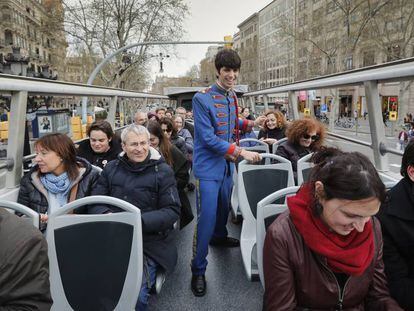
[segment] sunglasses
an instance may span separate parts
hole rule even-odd
[[[167,129],[163,129],[164,134],[165,133],[169,133],[173,131],[168,129]]]
[[[304,133],[303,138],[307,140],[310,139],[314,141],[318,140],[319,138],[319,136],[317,135],[313,135],[311,136],[307,134],[305,134]]]

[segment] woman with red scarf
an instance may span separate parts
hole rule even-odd
[[[380,224],[374,217],[385,197],[385,188],[370,160],[358,152],[344,153],[334,148],[323,148],[313,156],[314,167],[309,182],[301,187],[297,194],[287,199],[288,211],[280,215],[268,229],[263,254],[265,283],[264,310],[402,310],[394,300],[390,298],[385,276],[382,255],[382,240]]]

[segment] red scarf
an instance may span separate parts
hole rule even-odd
[[[327,262],[332,271],[336,273],[344,273],[350,275],[361,275],[368,267],[371,263],[374,255],[374,243],[372,221],[366,222],[363,232],[359,233],[355,228],[350,234],[343,236],[331,231],[328,227],[319,217],[315,216],[312,210],[312,205],[313,199],[309,184],[301,187],[296,196],[288,197],[287,202],[291,217],[296,228],[304,240],[306,245],[313,251],[327,258]]]

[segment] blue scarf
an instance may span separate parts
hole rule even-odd
[[[50,192],[56,195],[60,206],[62,206],[67,203],[67,195],[70,189],[71,183],[68,176],[66,172],[65,172],[58,176],[57,176],[51,173],[46,174],[41,176],[40,179],[44,187]]]

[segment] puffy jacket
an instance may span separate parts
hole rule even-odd
[[[47,248],[47,244],[41,233],[33,226],[26,221],[10,213],[4,209],[0,209],[0,310],[5,310],[10,311],[17,310],[39,310],[43,311],[50,310],[52,304],[52,300],[50,292],[49,273],[49,266]]]
[[[143,244],[144,254],[152,259],[162,266],[165,270],[170,271],[174,268],[177,258],[177,251],[172,239],[170,232],[174,223],[178,220],[180,213],[180,203],[173,171],[156,150],[150,147],[150,159],[145,163],[132,164],[124,154],[119,155],[117,160],[108,163],[102,172],[96,187],[92,192],[93,195],[107,195],[127,201],[140,209],[141,213],[143,236]],[[122,210],[111,206],[112,212],[118,212]]]
[[[382,258],[382,239],[379,221],[373,217],[375,240],[375,254],[372,263],[361,276],[350,276],[344,286],[344,292],[342,296],[337,280],[333,272],[328,268],[326,258],[311,251],[305,243],[292,221],[287,210],[276,219],[267,231],[263,254],[264,262],[265,284],[264,309],[273,311],[292,310],[375,310],[388,310],[393,311],[402,310],[394,300],[389,296]]]
[[[21,179],[19,193],[17,202],[27,206],[37,212],[43,214],[48,211],[48,196],[46,188],[41,183],[37,165],[32,168],[32,170]],[[77,160],[80,166],[79,175],[72,184],[68,197],[69,198],[71,193],[75,190],[74,186],[77,184],[76,200],[90,195],[92,189],[97,182],[100,172],[98,168],[94,167],[86,160],[78,157]],[[86,207],[75,210],[75,213],[83,214],[84,213],[100,213],[100,210],[91,208],[91,209]],[[46,227],[41,227],[42,232]]]
[[[379,217],[381,224],[384,242],[384,256],[385,272],[387,276],[391,295],[395,298],[400,305],[407,310],[414,310],[414,183],[406,176],[395,186],[389,191],[387,201],[380,209]]]

